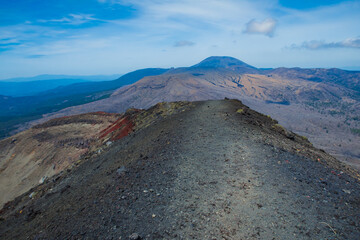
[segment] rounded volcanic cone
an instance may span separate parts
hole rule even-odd
[[[191,67],[202,68],[235,68],[233,67],[239,68],[239,67],[243,68],[256,69],[256,68],[244,62],[232,57],[224,56],[213,56],[205,59],[199,63]]]

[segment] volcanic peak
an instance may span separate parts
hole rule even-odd
[[[227,68],[240,67],[245,68],[256,69],[256,68],[244,62],[232,57],[224,56],[212,56],[205,59],[204,60],[197,64],[192,66],[192,67],[197,68]]]

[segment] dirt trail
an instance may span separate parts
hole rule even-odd
[[[328,238],[343,237],[351,231],[349,226],[344,226],[344,221],[335,220],[344,214],[344,210],[350,210],[346,205],[339,209],[342,197],[331,194],[324,184],[319,184],[320,178],[326,178],[323,166],[317,164],[310,160],[285,152],[263,143],[263,135],[257,129],[238,124],[236,120],[228,115],[234,112],[229,106],[218,101],[212,101],[202,105],[190,114],[193,114],[183,122],[185,126],[194,126],[185,129],[181,134],[182,142],[175,157],[180,159],[178,167],[179,174],[175,181],[175,188],[174,201],[171,202],[169,216],[175,215],[177,228],[174,232],[181,238],[208,239],[251,239]],[[331,225],[337,232],[336,236],[327,224]],[[351,236],[350,238],[359,236],[358,232]],[[342,187],[347,188],[345,180]]]
[[[244,120],[244,115],[236,111],[243,106],[235,101],[209,101],[196,103],[194,108],[170,117],[117,142],[107,152],[90,160],[61,180],[51,186],[52,190],[37,200],[33,200],[24,207],[19,203],[13,215],[6,212],[0,226],[1,239],[79,239],[128,239],[132,233],[137,233],[144,239],[357,239],[360,235],[360,187],[359,182],[345,174],[325,166],[318,162],[285,150],[269,135],[270,130],[260,124],[252,124]],[[278,135],[276,139],[294,147],[298,146],[283,135]],[[253,122],[262,121],[254,116]]]

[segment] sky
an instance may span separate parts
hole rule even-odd
[[[351,1],[333,0],[166,0],[6,0],[0,0],[0,79],[32,76],[43,74],[96,75],[123,74],[140,68],[157,67],[165,68],[191,66],[210,56],[232,56],[256,67],[266,68],[273,67],[297,67],[310,68],[319,67],[330,68],[334,67],[360,70],[360,0]]]

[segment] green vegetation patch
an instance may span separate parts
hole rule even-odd
[[[300,135],[301,138],[305,141],[309,142],[308,138],[305,136]]]
[[[274,124],[273,126],[272,124],[272,128],[278,132],[284,134],[286,134],[287,131],[286,130],[282,125],[278,124]]]
[[[356,135],[359,135],[360,137],[360,129],[358,128],[351,128],[351,132]]]

